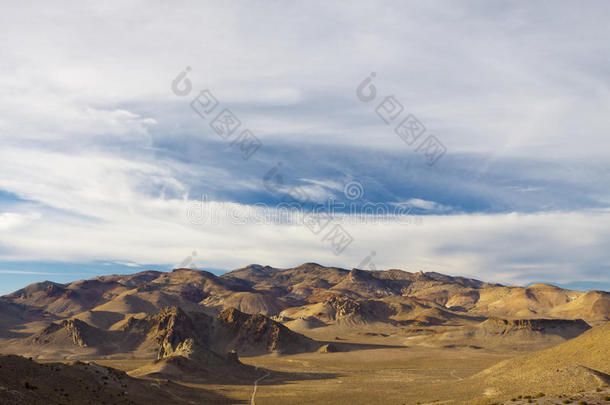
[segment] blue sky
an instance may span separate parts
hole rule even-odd
[[[182,2],[164,5],[134,1],[87,5],[76,2],[3,5],[0,20],[0,275],[1,294],[35,281],[49,279],[63,282],[108,273],[126,273],[146,268],[170,269],[196,251],[196,266],[219,271],[258,262],[284,268],[310,261],[351,268],[374,251],[374,267],[435,271],[512,284],[546,281],[586,288],[607,288],[610,281],[610,210],[610,136],[609,35],[607,2],[589,2],[586,8],[572,2],[395,2]],[[409,216],[371,224],[354,218],[346,207],[335,220],[353,241],[337,255],[322,232],[316,234],[299,222],[260,223],[252,211],[263,205],[272,211],[295,189],[309,198],[305,210],[329,201],[362,210],[366,205],[409,206]],[[411,113],[426,127],[422,139],[434,134],[447,151],[431,166],[415,143],[409,146],[393,131],[397,123]],[[219,137],[209,123],[225,107],[241,121],[241,127],[228,140]],[[189,103],[205,88],[220,102],[210,117],[201,118]],[[233,141],[248,128],[263,145],[245,161]],[[375,111],[387,96],[393,96],[404,111],[388,126]],[[357,96],[357,87],[374,72],[375,100],[363,103]],[[172,90],[172,81],[188,67],[189,93],[181,96]],[[198,210],[224,213],[218,223],[203,223],[192,218]],[[357,184],[357,199],[345,194],[345,186]],[[281,177],[282,185],[268,182],[270,172]]]

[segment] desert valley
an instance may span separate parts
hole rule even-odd
[[[572,291],[545,284],[515,287],[429,272],[347,270],[308,263],[287,270],[253,264],[218,276],[198,269],[177,269],[170,272],[148,271],[130,275],[101,276],[65,284],[46,282],[33,284],[0,298],[0,404],[143,404],[154,400],[169,404],[231,403],[288,404],[389,404],[610,403],[610,293],[603,291]]]

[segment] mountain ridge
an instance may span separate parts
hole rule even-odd
[[[231,306],[247,313],[260,313],[274,317],[287,309],[327,301],[334,296],[341,296],[356,300],[386,300],[401,296],[405,299],[419,299],[451,311],[465,313],[475,316],[492,316],[526,318],[538,318],[542,317],[576,319],[581,318],[595,323],[610,319],[610,292],[592,290],[585,292],[563,289],[549,284],[537,284],[526,287],[510,286],[457,276],[450,276],[435,272],[411,272],[395,269],[374,271],[328,267],[310,262],[295,267],[283,269],[259,265],[249,265],[217,276],[207,271],[181,268],[169,272],[147,271],[126,275],[107,275],[63,284],[50,282],[34,283],[0,298],[0,305],[18,305],[33,312],[44,311],[48,317],[96,317],[100,325],[116,320],[102,319],[101,313],[114,313],[126,315],[144,313],[151,315],[164,307],[176,305],[188,310],[203,310],[211,315]],[[0,320],[10,326],[19,322],[5,318]]]

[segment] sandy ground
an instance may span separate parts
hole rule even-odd
[[[493,353],[472,349],[437,349],[421,347],[390,347],[374,346],[370,348],[336,353],[311,353],[285,356],[269,355],[241,358],[242,362],[259,367],[261,377],[270,374],[259,381],[254,399],[256,404],[412,404],[454,399],[455,385],[461,385],[464,378],[474,374],[512,355]],[[209,389],[230,398],[237,403],[251,403],[254,381],[244,381],[243,385],[187,385]],[[145,360],[95,360],[99,363],[128,371],[144,364]],[[468,399],[471,391],[460,392],[462,399]]]
[[[232,385],[211,385],[183,384],[190,386],[210,390],[229,399],[229,403],[242,404],[312,404],[483,404],[501,403],[510,404],[530,403],[560,404],[567,399],[576,404],[583,400],[589,403],[610,403],[602,401],[607,391],[573,394],[568,397],[556,397],[534,398],[539,392],[522,392],[520,398],[497,398],[494,391],[478,382],[467,378],[501,361],[523,352],[523,348],[490,347],[478,348],[469,347],[468,341],[458,342],[452,347],[440,347],[436,344],[427,344],[426,338],[420,335],[413,339],[403,334],[392,334],[393,330],[369,330],[346,328],[320,328],[302,332],[313,338],[331,343],[350,351],[331,353],[309,353],[283,356],[273,355],[240,358],[241,362],[258,367],[259,375],[254,397],[254,380]],[[95,362],[127,371],[138,368],[150,361],[145,359],[105,360],[96,359]]]

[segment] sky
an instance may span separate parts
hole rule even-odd
[[[519,285],[542,281],[584,289],[610,289],[610,40],[610,3],[554,1],[429,1],[315,1],[161,2],[115,1],[91,3],[33,1],[0,5],[0,294],[40,280],[64,282],[106,274],[191,266],[219,273],[253,263],[283,268],[311,262],[346,268],[424,270]]]

